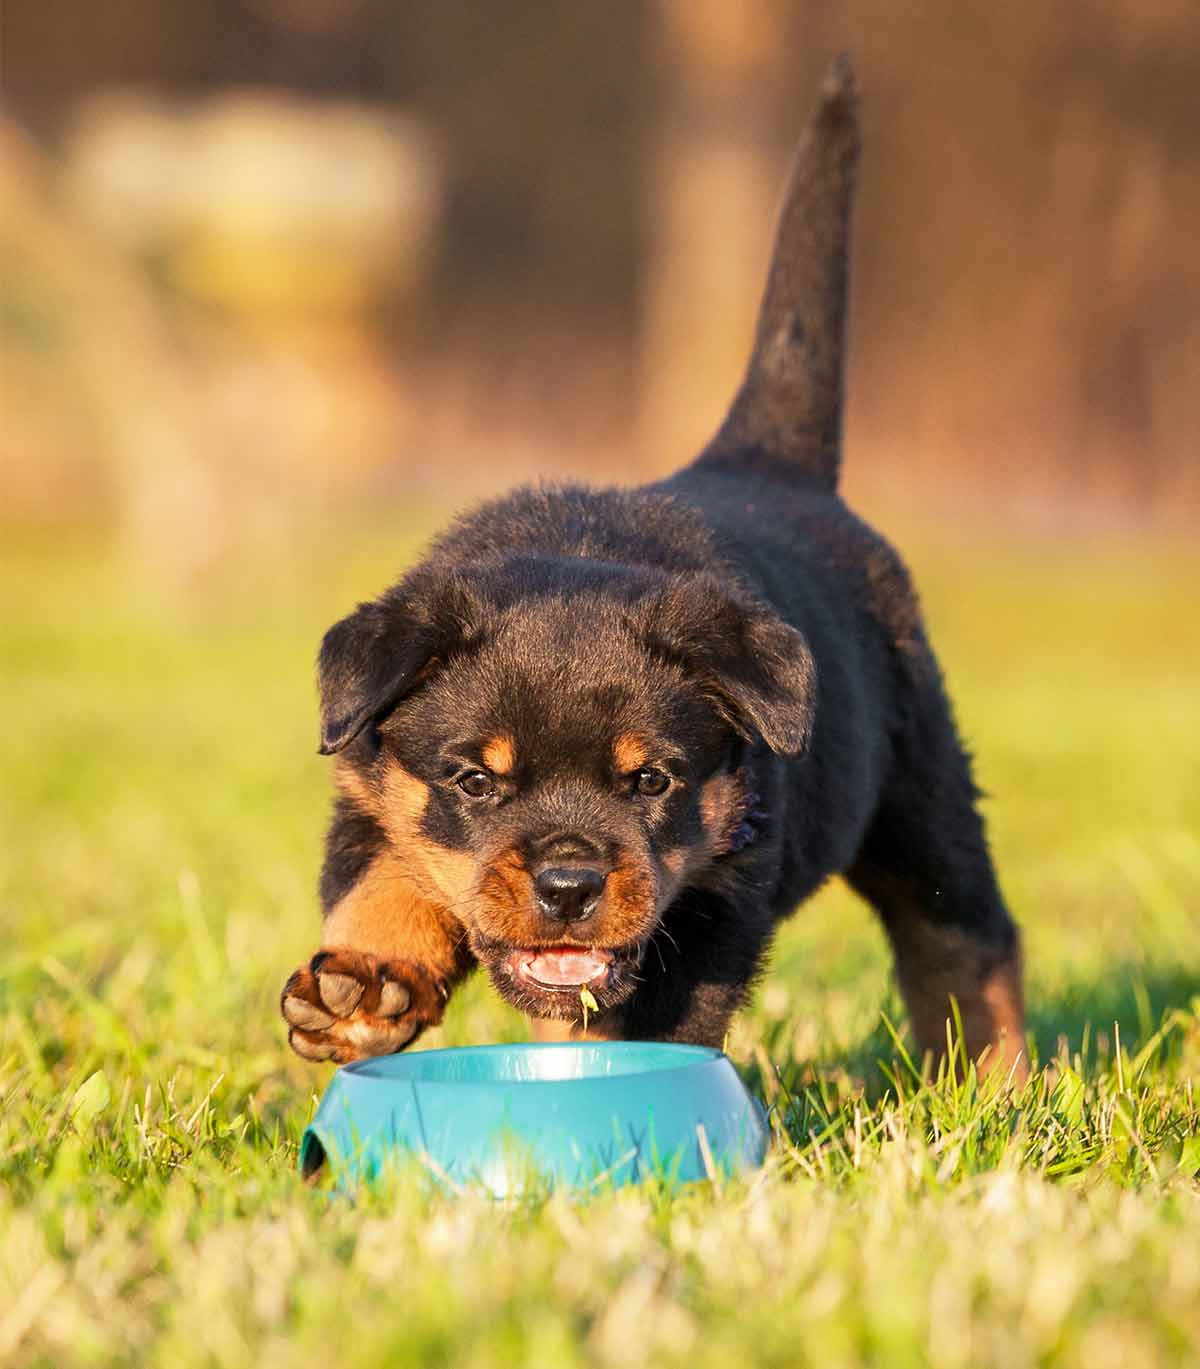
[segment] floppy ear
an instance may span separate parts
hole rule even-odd
[[[699,678],[736,732],[750,740],[756,731],[774,752],[784,755],[798,755],[806,749],[811,734],[816,702],[816,668],[805,638],[765,606],[722,585],[713,577],[703,575],[678,580],[651,601],[648,637],[651,648],[681,664],[690,673]]]
[[[327,755],[342,751],[365,727],[395,706],[428,672],[434,662],[462,648],[471,637],[477,617],[477,602],[460,582],[437,584],[411,577],[377,600],[364,603],[325,633],[318,655],[321,735],[319,754]]]

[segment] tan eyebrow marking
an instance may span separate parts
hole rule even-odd
[[[515,744],[512,737],[506,734],[500,734],[488,740],[484,745],[481,753],[483,762],[492,773],[499,775],[507,775],[514,769],[516,758]]]
[[[614,766],[618,774],[628,774],[640,769],[648,758],[648,752],[643,741],[632,733],[623,733],[616,738],[613,747]]]

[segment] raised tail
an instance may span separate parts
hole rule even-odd
[[[860,144],[856,85],[850,60],[844,54],[835,60],[821,90],[821,98],[799,143],[786,192],[752,352],[743,383],[720,430],[699,460],[699,465],[733,465],[762,461],[777,462],[827,488],[836,487],[839,472],[850,222]]]

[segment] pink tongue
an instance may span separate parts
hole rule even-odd
[[[545,984],[567,986],[582,985],[598,977],[607,969],[608,959],[596,953],[576,950],[544,951],[526,961],[523,967],[530,976]]]

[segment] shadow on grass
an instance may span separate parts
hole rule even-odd
[[[1064,1041],[1071,1059],[1079,1051],[1084,1068],[1108,1065],[1115,1045],[1114,1023],[1118,1024],[1123,1052],[1134,1056],[1162,1025],[1166,1015],[1175,1009],[1187,1009],[1200,994],[1200,978],[1183,970],[1147,972],[1142,966],[1122,962],[1113,966],[1100,981],[1074,981],[1050,996],[1032,995],[1027,1005],[1027,1028],[1033,1059],[1040,1067],[1059,1054]],[[790,1020],[767,1025],[761,1041],[766,1059],[758,1055],[742,1070],[748,1084],[760,1096],[772,1097],[777,1086],[795,1095],[815,1086],[820,1092],[844,1097],[859,1093],[872,1105],[894,1089],[893,1076],[897,1063],[902,1079],[912,1073],[901,1061],[901,1045],[916,1066],[920,1063],[897,992],[892,988],[873,1030],[846,1049],[822,1051],[814,1060],[793,1060],[789,1052]],[[769,1060],[775,1080],[765,1080],[763,1067]],[[899,1033],[899,1045],[887,1026],[890,1021]]]
[[[1134,1053],[1159,1028],[1166,1013],[1173,1009],[1185,1009],[1200,992],[1200,977],[1184,970],[1158,969],[1149,973],[1143,966],[1119,962],[1099,980],[1072,982],[1053,996],[1042,998],[1033,995],[1027,1005],[1027,1030],[1038,1059],[1044,1062],[1058,1052],[1060,1042],[1064,1037],[1071,1053],[1082,1048],[1085,1036],[1093,1043],[1112,1043],[1115,1023],[1119,1024],[1122,1047]],[[1094,1059],[1095,1049],[1088,1052]]]

